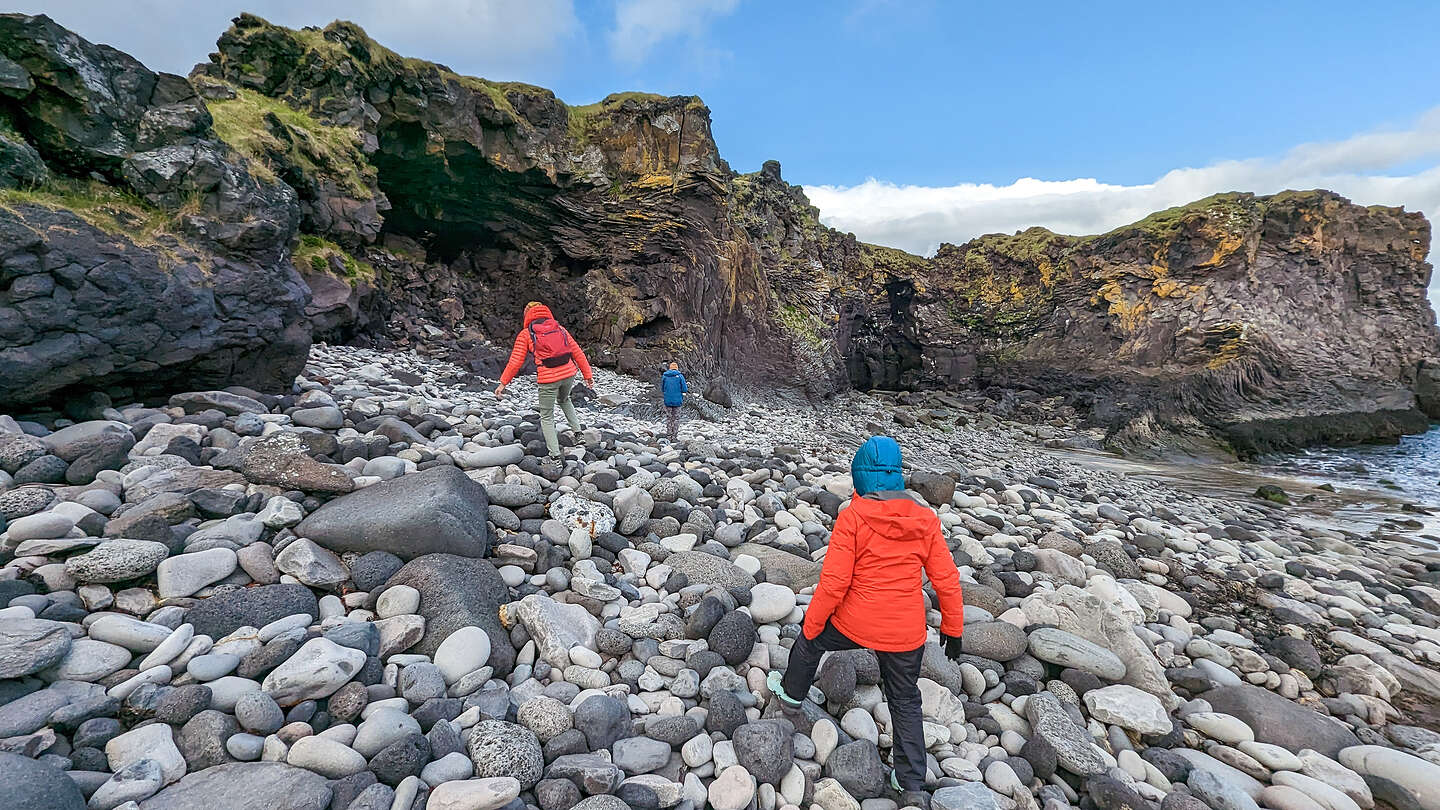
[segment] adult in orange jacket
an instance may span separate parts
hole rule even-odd
[[[587,385],[593,385],[593,371],[582,349],[555,320],[549,308],[538,302],[530,302],[525,307],[522,328],[516,337],[508,363],[494,392],[497,398],[503,397],[505,389],[520,371],[529,355],[535,354],[538,384],[538,407],[541,417],[541,427],[550,457],[556,463],[562,458],[555,424],[554,409],[558,403],[572,431],[578,434],[582,429],[572,402],[571,394],[577,372],[582,375]]]
[[[891,437],[877,436],[866,441],[851,463],[855,494],[835,522],[818,585],[806,612],[802,633],[790,651],[789,665],[782,679],[772,672],[769,684],[784,708],[793,713],[800,708],[814,680],[823,653],[865,647],[877,651],[883,688],[893,721],[892,787],[905,793],[905,801],[922,801],[925,773],[925,749],[918,679],[927,632],[925,595],[922,590],[922,569],[934,586],[942,615],[941,632],[949,655],[957,655],[963,626],[963,603],[959,575],[934,511],[905,493],[900,448]]]

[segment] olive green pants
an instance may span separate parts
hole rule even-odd
[[[559,456],[561,452],[555,424],[554,409],[558,403],[572,431],[578,434],[582,429],[572,402],[571,393],[575,380],[573,376],[559,381],[538,384],[538,408],[541,418],[541,428],[550,456]]]

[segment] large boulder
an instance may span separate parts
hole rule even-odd
[[[731,550],[732,561],[743,553],[759,559],[762,569],[768,573],[776,571],[783,572],[789,579],[789,584],[797,591],[818,584],[822,564],[781,549],[754,543],[743,543]]]
[[[141,803],[142,810],[192,810],[196,808],[225,808],[229,810],[274,810],[281,807],[290,810],[322,810],[329,807],[332,793],[328,780],[316,773],[280,762],[239,762],[219,765],[189,774],[174,784]]]
[[[272,485],[309,492],[348,493],[354,489],[354,483],[348,471],[339,465],[323,463],[310,456],[307,446],[298,433],[287,431],[281,431],[257,440],[249,441],[215,459],[214,466],[239,471],[251,482]]]
[[[61,661],[73,645],[68,626],[59,622],[37,619],[11,618],[0,623],[0,679],[19,678],[45,669]]]
[[[109,198],[106,216],[86,216],[40,204],[23,203],[0,208],[0,256],[7,290],[34,290],[40,296],[24,306],[1,305],[0,404],[31,403],[68,390],[117,388],[133,398],[190,387],[241,384],[270,391],[288,387],[303,366],[310,342],[310,323],[302,316],[309,292],[290,261],[288,247],[300,220],[295,191],[281,182],[259,180],[215,133],[207,106],[184,77],[154,72],[121,51],[87,41],[44,16],[0,15],[0,59],[20,70],[5,87],[11,122],[23,142],[48,164],[74,176],[100,179],[121,193]],[[153,217],[153,208],[174,211],[193,200],[199,204],[182,225]],[[139,195],[146,206],[130,205],[125,194]]]
[[[5,794],[0,806],[28,810],[84,810],[86,802],[77,785],[65,772],[30,758],[6,752],[0,752],[0,785],[4,785]]]
[[[484,487],[453,467],[441,466],[384,481],[330,501],[301,522],[294,531],[335,552],[356,552],[387,551],[407,560],[431,554],[483,557],[490,551],[491,537],[488,524],[489,501]]]
[[[446,637],[464,627],[477,626],[486,631],[491,641],[490,663],[499,675],[508,674],[513,667],[515,651],[499,617],[500,606],[509,600],[508,587],[489,561],[447,554],[431,554],[413,559],[391,577],[386,586],[407,585],[420,591],[421,597],[418,613],[426,619],[425,635],[410,651],[433,656]]]
[[[720,586],[726,588],[743,588],[748,590],[756,584],[754,577],[727,559],[701,551],[685,551],[672,554],[664,560],[675,571],[686,575],[692,584],[701,583]]]
[[[1210,690],[1199,696],[1210,703],[1214,711],[1231,715],[1241,720],[1253,730],[1257,741],[1281,746],[1293,752],[1308,748],[1335,759],[1341,749],[1358,745],[1359,741],[1352,731],[1338,721],[1287,699],[1266,689],[1246,684],[1235,684]]]

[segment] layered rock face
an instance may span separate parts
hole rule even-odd
[[[1176,444],[1248,454],[1317,441],[1360,441],[1422,430],[1438,407],[1434,316],[1427,302],[1429,226],[1420,214],[1355,205],[1329,192],[1219,195],[1099,236],[1070,238],[1039,229],[945,246],[931,259],[866,244],[819,224],[818,213],[772,161],[753,174],[737,174],[721,159],[700,99],[624,93],[587,106],[569,106],[543,88],[473,78],[386,50],[350,22],[292,31],[242,14],[190,79],[153,73],[114,49],[91,45],[41,17],[0,17],[0,187],[0,226],[8,230],[0,251],[0,402],[30,403],[85,387],[139,396],[169,392],[180,382],[277,388],[292,377],[311,337],[446,353],[477,371],[493,372],[528,300],[546,301],[600,364],[643,374],[675,358],[720,401],[726,384],[793,387],[820,398],[847,387],[897,389],[981,387],[1064,395],[1119,449]]]
[[[171,391],[183,384],[243,384],[272,389],[293,380],[309,347],[310,329],[302,314],[309,293],[288,259],[299,216],[294,193],[287,185],[259,179],[214,131],[208,109],[185,78],[152,72],[126,54],[87,42],[42,16],[0,15],[0,320],[0,403],[31,403],[77,388],[117,390],[134,397]]]
[[[753,381],[793,379],[797,363],[806,368],[814,394],[829,393],[845,383],[839,353],[815,327],[800,337],[774,316],[792,310],[800,321],[816,320],[830,301],[810,282],[837,245],[841,268],[858,253],[855,241],[820,227],[814,209],[779,179],[778,163],[755,175],[737,176],[720,157],[711,134],[709,112],[697,98],[625,93],[580,108],[567,105],[542,88],[459,76],[442,66],[398,56],[375,43],[353,23],[293,32],[244,15],[221,38],[209,64],[197,69],[196,82],[222,82],[244,95],[280,100],[326,124],[355,130],[386,206],[379,241],[333,235],[358,206],[337,204],[334,196],[313,206],[334,215],[327,234],[377,268],[380,289],[366,317],[392,327],[390,333],[423,339],[422,324],[509,342],[527,300],[545,300],[600,362],[632,370],[680,356],[703,375],[742,374]],[[277,175],[316,175],[281,155]],[[367,229],[350,227],[342,235],[363,236]],[[342,316],[333,326],[343,332],[349,325]],[[296,184],[323,189],[336,183]]]
[[[1142,447],[1154,439],[1217,430],[1240,455],[1319,441],[1356,441],[1423,431],[1434,408],[1422,382],[1421,362],[1437,350],[1436,320],[1426,297],[1430,228],[1423,215],[1380,206],[1362,207],[1330,192],[1291,192],[1265,197],[1227,193],[1163,212],[1099,237],[1065,237],[1037,228],[1010,236],[986,236],[958,247],[946,245],[929,261],[891,257],[878,281],[895,319],[850,343],[852,378],[897,387],[981,383],[1071,395],[1121,446]]]
[[[349,23],[295,32],[241,16],[203,70],[208,77],[304,110],[327,124],[357,129],[387,211],[375,245],[355,245],[379,270],[369,321],[422,341],[424,324],[507,342],[524,301],[545,299],[604,363],[635,371],[677,356],[701,376],[802,386],[815,397],[846,387],[909,389],[982,385],[1068,394],[1120,449],[1215,437],[1240,454],[1323,440],[1361,440],[1423,430],[1426,421],[1415,397],[1421,360],[1437,351],[1434,318],[1426,302],[1428,225],[1420,214],[1356,205],[1326,192],[1220,196],[1166,212],[1100,237],[1064,237],[1039,229],[944,247],[932,260],[863,244],[823,226],[801,190],[785,183],[775,162],[750,175],[735,174],[720,158],[699,99],[620,94],[586,107],[570,107],[538,87],[482,81],[388,52]]]

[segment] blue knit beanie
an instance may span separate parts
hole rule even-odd
[[[901,449],[893,438],[886,436],[873,436],[861,446],[853,458],[851,468],[853,484],[857,494],[863,496],[873,492],[904,490]]]

